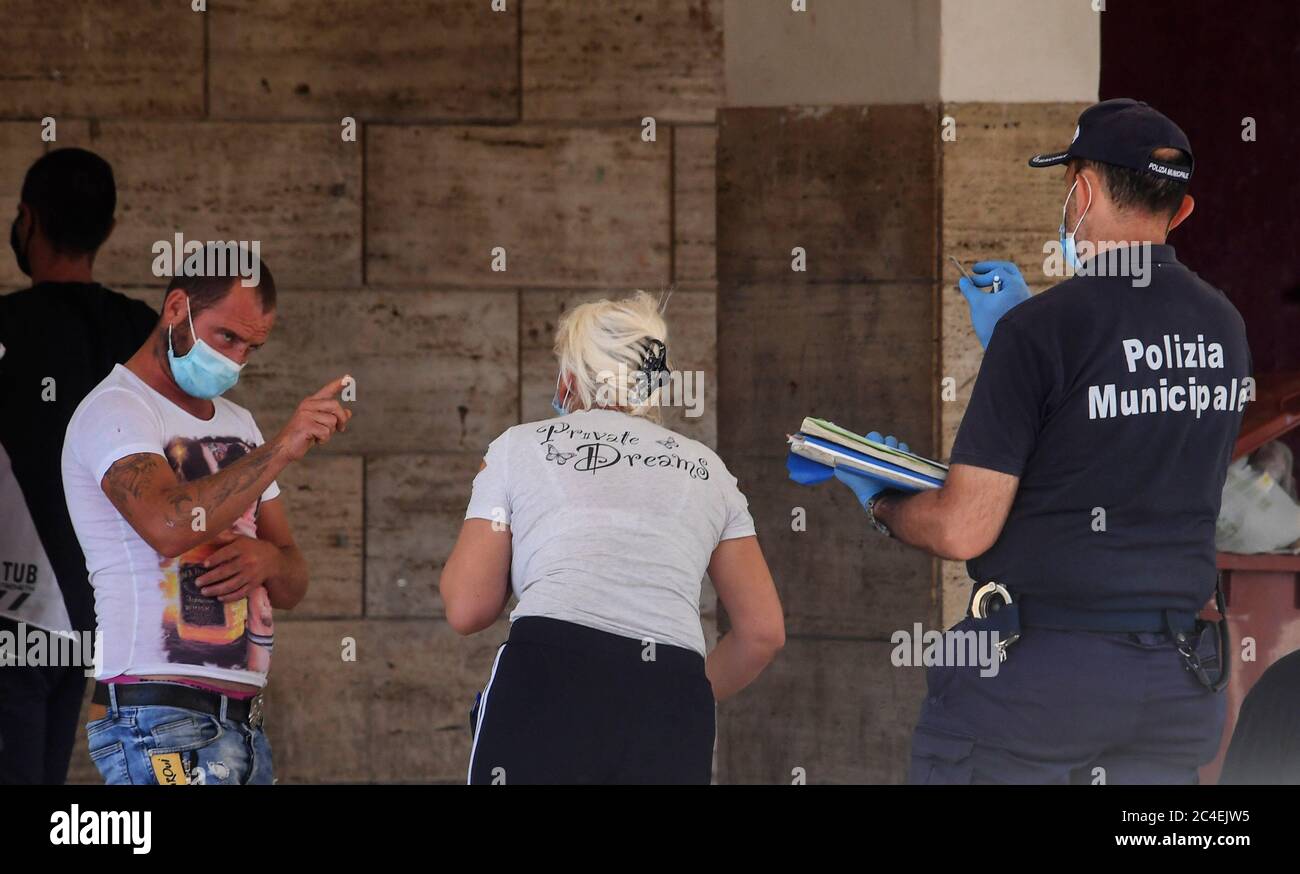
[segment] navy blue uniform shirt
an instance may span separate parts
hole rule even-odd
[[[1250,394],[1251,363],[1243,320],[1225,296],[1178,262],[1170,245],[1150,246],[1149,283],[1144,288],[1125,276],[1075,276],[1020,304],[1001,318],[992,335],[950,461],[1019,476],[1019,487],[1004,527],[993,547],[968,563],[968,573],[976,582],[999,581],[1017,595],[1075,608],[1104,610],[1201,609],[1213,591],[1215,580],[1215,528],[1226,471],[1241,422],[1243,396]]]

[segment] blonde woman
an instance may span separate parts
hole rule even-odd
[[[744,498],[720,458],[706,446],[657,424],[667,376],[667,328],[654,299],[641,292],[628,300],[591,302],[568,311],[558,326],[555,348],[559,363],[554,418],[512,427],[491,443],[478,475],[460,535],[440,579],[447,621],[462,635],[489,628],[502,614],[512,591],[517,597],[508,641],[499,650],[473,715],[474,737],[469,770],[470,783],[709,783],[715,730],[715,704],[752,683],[785,642],[782,610]],[[706,569],[732,624],[708,657],[699,612],[700,588]]]

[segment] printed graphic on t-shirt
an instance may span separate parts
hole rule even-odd
[[[1091,420],[1150,414],[1186,413],[1199,418],[1209,411],[1240,413],[1247,402],[1254,399],[1254,380],[1249,376],[1239,377],[1231,373],[1227,363],[1223,344],[1198,332],[1194,341],[1177,333],[1165,333],[1154,343],[1135,337],[1122,339],[1120,344],[1127,374],[1142,374],[1140,385],[1112,383],[1088,385],[1088,413]]]
[[[14,474],[5,447],[0,444],[0,615],[25,624],[57,632],[73,631],[65,603],[51,564],[19,483]]]
[[[273,635],[272,611],[265,588],[257,587],[249,598],[226,602],[203,594],[195,581],[211,569],[203,567],[204,560],[221,546],[209,541],[174,558],[162,560],[163,577],[160,584],[165,600],[162,622],[163,647],[168,661],[180,664],[200,664],[229,669],[265,672],[269,667]],[[167,460],[181,481],[191,482],[215,473],[250,453],[256,447],[237,437],[207,437],[196,439],[177,436],[164,447]],[[235,533],[249,537],[256,537],[256,502],[232,526]]]
[[[664,448],[642,446],[640,438],[627,429],[583,429],[562,421],[549,423],[536,428],[539,446],[544,448],[546,461],[577,472],[594,475],[602,470],[617,467],[658,471],[671,470],[680,471],[691,479],[705,481],[709,479],[707,460],[703,458],[689,459],[672,450],[679,446],[673,437],[652,441]]]

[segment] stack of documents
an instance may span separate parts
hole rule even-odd
[[[810,461],[830,467],[845,467],[888,482],[894,487],[910,491],[918,491],[942,486],[948,470],[947,465],[869,439],[835,425],[828,421],[809,417],[804,419],[799,432],[788,437],[792,453]]]

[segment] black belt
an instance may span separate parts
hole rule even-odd
[[[1022,627],[1040,627],[1052,629],[1109,632],[1192,632],[1196,626],[1197,615],[1195,611],[1173,610],[1095,611],[1076,609],[1054,604],[1038,602],[1028,598],[1019,604],[1019,620]]]
[[[979,623],[983,627],[1006,634],[1024,627],[1038,627],[1060,630],[1104,632],[1192,632],[1196,628],[1198,616],[1196,611],[1151,609],[1147,610],[1107,611],[1081,609],[1037,600],[1031,596],[1015,597],[1011,603],[997,609]],[[968,616],[974,615],[975,599],[983,589],[977,584],[969,601]]]
[[[229,720],[256,728],[261,726],[263,717],[262,697],[261,692],[250,699],[239,699],[185,685],[160,681],[148,681],[138,683],[114,684],[118,707],[149,706],[164,706],[181,708],[220,718],[223,698],[226,705],[225,718]],[[109,685],[97,682],[92,697],[92,703],[110,706]]]
[[[1073,631],[1122,632],[1167,632],[1173,640],[1187,668],[1204,687],[1218,693],[1229,683],[1231,642],[1226,614],[1226,600],[1220,582],[1216,580],[1215,601],[1220,617],[1217,621],[1201,620],[1196,612],[1181,610],[1089,611],[1036,601],[1032,597],[1015,600],[1005,587],[990,582],[973,589],[967,616],[976,631],[996,632],[1000,658],[1005,660],[1007,646],[1019,639],[1023,627],[1035,627]],[[1211,677],[1196,650],[1196,639],[1206,625],[1215,625],[1217,634],[1217,677]]]

